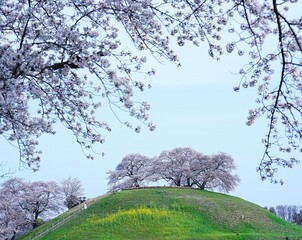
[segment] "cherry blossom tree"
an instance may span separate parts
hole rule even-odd
[[[223,153],[217,153],[219,154],[214,154],[206,158],[202,155],[199,154],[196,156],[194,176],[193,179],[195,185],[202,189],[217,189],[223,192],[228,192],[233,191],[240,181],[240,179],[238,175],[233,172],[236,170],[236,165],[234,159],[230,155]]]
[[[17,143],[20,153],[20,160],[36,171],[39,166],[41,151],[37,149],[38,142],[37,138],[44,133],[55,134],[53,126],[57,121],[61,122],[73,133],[83,150],[90,149],[94,143],[104,143],[103,131],[111,131],[111,127],[107,123],[96,118],[96,113],[101,106],[103,98],[107,100],[112,110],[121,109],[145,124],[152,130],[156,127],[148,121],[149,104],[145,102],[140,103],[131,99],[137,90],[142,91],[147,87],[141,81],[132,79],[131,73],[140,71],[142,65],[147,59],[143,56],[137,56],[127,50],[121,44],[122,36],[119,35],[119,27],[123,27],[137,45],[141,45],[141,49],[146,47],[140,39],[142,32],[149,32],[152,40],[160,24],[149,26],[148,16],[151,12],[150,6],[143,7],[135,2],[93,1],[66,0],[60,1],[11,1],[0,2],[0,67],[1,71],[0,86],[0,132],[8,141]],[[134,126],[126,120],[124,124],[138,132],[141,126]],[[162,49],[161,52],[170,57],[172,53]],[[88,158],[94,158],[91,154],[84,152]],[[151,69],[147,74],[151,75],[155,72]],[[145,20],[141,22],[145,15]]]
[[[240,181],[239,176],[233,172],[236,170],[236,165],[232,157],[224,153],[213,154],[211,157],[198,152],[191,148],[187,147],[182,148],[180,147],[167,151],[162,151],[158,157],[149,158],[140,154],[132,154],[126,155],[113,171],[108,171],[108,184],[110,191],[115,191],[129,188],[144,187],[151,183],[156,183],[161,185],[163,180],[171,186],[186,187],[205,189],[216,189],[223,192],[228,192],[233,191]]]
[[[78,143],[86,150],[91,150],[93,143],[104,143],[104,131],[111,131],[110,124],[96,117],[105,99],[115,114],[117,109],[125,111],[153,130],[155,126],[149,121],[148,111],[151,105],[143,101],[139,103],[135,97],[137,92],[145,90],[146,86],[137,76],[136,72],[144,72],[150,75],[156,73],[153,69],[147,70],[143,67],[148,59],[140,53],[144,51],[151,53],[157,60],[164,59],[179,64],[178,58],[174,50],[172,36],[180,47],[190,42],[198,46],[202,43],[207,44],[210,57],[220,59],[224,53],[239,55],[246,63],[238,71],[241,83],[233,89],[238,92],[242,88],[255,88],[258,93],[257,102],[259,107],[249,110],[247,124],[252,125],[259,116],[266,116],[268,123],[268,130],[263,140],[264,153],[258,169],[262,178],[277,182],[275,175],[278,167],[291,167],[299,161],[296,157],[301,150],[301,116],[302,110],[301,87],[302,19],[298,10],[301,6],[297,0],[164,0],[160,1],[144,0],[100,0],[66,0],[58,1],[44,0],[9,0],[0,2],[0,67],[1,71],[0,84],[0,133],[9,141],[17,144],[20,152],[20,159],[27,165],[36,170],[39,166],[41,151],[37,148],[39,136],[44,133],[55,134],[53,126],[56,122],[62,122],[75,136]],[[136,122],[119,119],[122,123],[138,132],[142,129]],[[135,49],[124,47],[123,42],[132,42]],[[90,152],[85,152],[87,158],[93,158]]]
[[[62,200],[60,196],[61,192],[59,186],[54,182],[26,182],[22,179],[18,178],[11,178],[1,184],[0,193],[0,233],[1,239],[13,239],[17,234],[25,232],[35,227],[36,227],[38,219],[45,219],[50,218],[51,214],[60,212],[62,209]]]
[[[173,186],[197,187],[201,189],[216,189],[220,191],[227,192],[233,191],[240,181],[239,176],[232,172],[236,169],[236,165],[232,157],[224,153],[220,153],[208,156],[198,152],[190,148],[176,148],[170,151],[163,151],[160,155],[154,162],[153,167],[156,169],[152,172],[155,172],[157,176],[157,180],[163,179]]]
[[[294,164],[300,161],[295,157],[302,151],[301,144],[301,100],[300,96],[301,86],[301,55],[302,51],[301,32],[301,17],[293,9],[301,7],[296,0],[292,1],[280,1],[274,0],[265,2],[255,1],[240,1],[241,14],[245,21],[241,28],[248,34],[248,38],[241,36],[251,49],[249,53],[252,60],[239,71],[242,76],[242,88],[257,86],[258,96],[256,101],[259,105],[258,109],[250,109],[247,124],[252,125],[256,119],[265,114],[268,121],[268,130],[263,141],[265,148],[264,154],[258,170],[263,180],[268,178],[273,182],[278,182],[274,176],[277,171],[279,166],[292,168]],[[283,185],[283,180],[278,181]],[[236,42],[234,46],[239,46]],[[239,90],[239,86],[234,90]],[[273,45],[274,48],[269,47]]]
[[[9,170],[5,170],[6,162],[5,164],[2,160],[2,162],[0,162],[0,179],[2,179],[9,176],[9,175],[13,174],[13,172]]]
[[[193,178],[194,166],[194,162],[196,158],[197,152],[191,148],[176,148],[170,151],[162,151],[158,158],[156,158],[153,165],[154,171],[153,171],[156,175],[158,180],[162,179],[175,186],[183,186],[192,187],[194,183]]]
[[[37,181],[38,182],[24,183],[26,184],[21,194],[18,199],[19,204],[22,210],[29,214],[33,227],[37,227],[36,226],[38,219],[46,219],[50,217],[53,213],[55,214],[61,212],[63,208],[60,187],[56,182],[52,181],[47,182]]]
[[[11,201],[15,199],[10,197],[12,196],[10,195],[6,195],[6,193],[0,190],[0,239],[15,239],[15,238],[18,234],[23,233],[27,231],[32,228],[32,226],[28,220],[27,216],[24,212],[20,211],[20,208],[17,201]]]
[[[69,209],[77,205],[82,201],[84,193],[84,189],[81,182],[78,178],[69,177],[65,179],[63,179],[60,183],[61,191],[65,198],[64,205]]]
[[[19,203],[16,199],[16,195],[19,190],[21,186],[21,179],[12,179],[14,180],[7,181],[3,184],[0,190],[0,239],[14,239],[18,233],[22,233],[27,231],[32,228],[31,222],[26,213],[20,209]]]
[[[129,188],[144,187],[148,181],[148,178],[152,175],[150,171],[153,168],[151,167],[153,163],[151,159],[143,155],[137,153],[135,154],[130,154],[126,155],[118,165],[114,171],[110,171],[106,174],[108,174],[108,185],[110,191],[115,191]]]

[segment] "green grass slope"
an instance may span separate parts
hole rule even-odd
[[[72,218],[61,226],[38,239],[47,240],[78,240],[95,240],[99,239],[118,240],[142,240],[147,239],[158,240],[163,239],[168,240],[187,239],[185,240],[205,239],[302,239],[302,227],[285,222],[261,207],[239,198],[223,194],[212,192],[190,189],[162,188],[148,188],[144,189],[128,190],[112,194],[96,201],[90,205],[79,214]],[[42,231],[37,228],[19,239],[33,239],[36,231]],[[52,221],[41,226],[41,228],[46,228],[58,220],[54,219]]]

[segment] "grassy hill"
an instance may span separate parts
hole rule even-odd
[[[39,239],[46,240],[59,240],[63,239],[74,240],[95,240],[99,239],[118,240],[143,240],[147,239],[158,240],[163,239],[167,240],[224,239],[302,239],[302,227],[285,222],[261,207],[239,198],[223,194],[205,191],[190,189],[160,188],[147,188],[118,192],[97,200],[90,204],[87,209],[82,210],[64,224]],[[57,218],[52,220],[19,239],[33,239],[34,235],[63,218],[71,214],[67,212]]]

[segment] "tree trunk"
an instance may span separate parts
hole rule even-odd
[[[204,190],[207,182],[204,182],[198,187],[202,190]]]

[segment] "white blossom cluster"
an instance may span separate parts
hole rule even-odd
[[[90,149],[94,143],[103,143],[104,139],[101,128],[111,132],[111,127],[105,122],[100,121],[97,115],[98,109],[102,106],[101,99],[106,98],[112,106],[127,112],[148,126],[152,131],[156,127],[150,122],[148,112],[150,105],[145,102],[139,103],[132,99],[137,90],[144,91],[146,87],[143,82],[132,80],[131,72],[138,72],[147,60],[121,48],[121,41],[117,24],[124,26],[131,37],[140,29],[147,33],[152,27],[148,23],[142,24],[140,20],[143,16],[134,2],[129,1],[130,7],[119,1],[65,1],[48,1],[10,1],[0,2],[0,67],[1,71],[0,84],[0,133],[10,142],[16,142],[20,151],[20,159],[27,165],[35,170],[39,167],[41,151],[36,148],[38,144],[37,138],[43,133],[49,133],[54,134],[53,125],[58,121],[62,122],[75,136],[78,143],[85,149]],[[147,73],[151,75],[156,72],[152,69]],[[141,128],[126,124],[136,130]],[[93,159],[93,155],[87,153],[87,157]],[[130,17],[136,11],[136,16]],[[146,9],[146,16],[150,10]]]
[[[43,0],[0,1],[0,132],[8,141],[17,142],[20,152],[20,159],[34,169],[38,169],[41,152],[36,148],[38,144],[37,138],[43,133],[54,134],[53,125],[58,120],[74,133],[80,145],[85,149],[90,149],[94,143],[104,143],[103,130],[110,131],[112,127],[96,118],[98,110],[102,105],[103,98],[108,99],[110,106],[127,112],[154,131],[155,125],[148,121],[149,104],[135,101],[135,93],[146,89],[146,84],[133,78],[133,73],[142,72],[151,75],[155,74],[155,70],[143,71],[147,58],[125,48],[122,43],[131,40],[138,53],[144,50],[151,53],[157,59],[164,58],[172,62],[179,62],[177,55],[171,47],[171,37],[175,38],[179,46],[184,46],[188,41],[198,46],[203,42],[209,46],[208,54],[212,57],[219,60],[224,53],[235,54],[249,60],[239,71],[242,83],[233,90],[238,91],[242,88],[257,87],[259,108],[250,110],[247,125],[252,124],[259,116],[266,115],[269,122],[267,135],[264,140],[265,152],[259,168],[262,178],[274,179],[275,165],[290,166],[299,161],[294,158],[273,157],[273,145],[283,153],[301,151],[301,88],[302,18],[292,14],[299,1],[287,0],[165,0],[160,1],[148,0],[63,0],[59,1]],[[140,126],[135,126],[128,121],[122,123],[138,132],[142,131]],[[89,153],[87,158],[94,158]],[[36,112],[32,113],[33,105]],[[284,127],[284,138],[282,133]]]
[[[292,5],[298,1],[238,1],[241,10],[239,12],[246,21],[241,27],[244,32],[240,33],[241,38],[250,46],[249,56],[252,60],[239,71],[242,76],[241,86],[245,88],[257,86],[258,97],[255,101],[259,104],[258,108],[249,110],[247,125],[252,125],[259,116],[266,115],[268,122],[268,130],[263,142],[265,150],[262,160],[258,169],[263,180],[268,178],[275,183],[279,182],[283,185],[283,180],[277,181],[274,176],[278,169],[278,166],[287,167],[291,167],[300,161],[296,158],[302,151],[301,141],[302,137],[302,131],[301,116],[302,110],[301,106],[302,48],[302,38],[301,34],[302,24],[302,17],[295,18],[294,8],[299,6]],[[292,156],[286,156],[286,154],[292,154]],[[234,89],[239,90],[240,86]],[[229,46],[229,51],[233,48]]]
[[[0,239],[14,239],[19,235],[24,233],[38,226],[38,221],[43,219],[45,220],[54,214],[60,213],[63,209],[60,186],[55,182],[51,181],[47,182],[43,182],[39,181],[35,182],[26,182],[22,179],[18,178],[11,178],[0,184]]]

